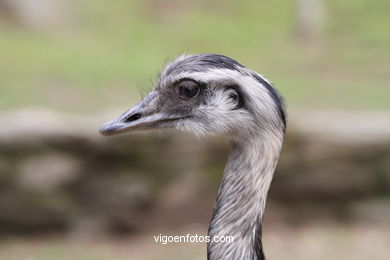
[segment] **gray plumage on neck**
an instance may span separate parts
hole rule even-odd
[[[208,260],[233,260],[242,259],[259,260],[264,259],[261,238],[261,224],[268,191],[281,149],[286,125],[286,118],[282,98],[264,77],[226,56],[213,54],[202,54],[198,55],[181,56],[168,64],[160,74],[155,88],[141,102],[101,128],[101,132],[106,135],[135,130],[144,130],[162,128],[174,128],[191,131],[198,135],[215,134],[222,134],[232,141],[232,149],[223,176],[209,228],[211,239],[217,236],[233,236],[233,242],[209,242],[207,249]]]
[[[232,236],[234,240],[230,243],[208,243],[208,259],[212,260],[219,259],[264,259],[261,237],[261,223],[264,212],[267,194],[273,175],[279,155],[282,143],[282,138],[275,139],[258,134],[239,141],[232,141],[232,149],[224,172],[212,218],[209,227],[209,235],[211,238],[215,236]],[[265,142],[263,138],[267,138]]]

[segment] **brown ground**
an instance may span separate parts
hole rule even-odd
[[[68,260],[78,259],[82,260],[137,259],[141,260],[158,259],[205,259],[205,244],[199,243],[186,243],[178,244],[174,243],[165,245],[155,243],[153,236],[160,234],[184,235],[188,233],[201,235],[206,231],[205,227],[197,226],[189,226],[181,231],[171,232],[161,231],[130,237],[112,239],[102,238],[87,239],[58,237],[53,237],[22,239],[11,239],[3,242],[0,246],[0,260],[47,260],[51,259]],[[355,224],[351,225],[331,224],[325,224],[317,225],[311,224],[306,226],[297,227],[273,225],[267,226],[264,231],[264,244],[268,259],[311,260],[333,259],[348,260],[385,260],[390,258],[390,227],[386,224]]]

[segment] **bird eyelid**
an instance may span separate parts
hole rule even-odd
[[[194,78],[184,77],[186,78],[181,78],[175,81],[174,81],[172,85],[175,86],[176,86],[183,82],[187,81],[191,81],[199,85],[199,86],[203,85],[205,84],[203,84],[197,80],[193,79]]]

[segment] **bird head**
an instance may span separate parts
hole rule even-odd
[[[285,127],[285,113],[281,97],[265,78],[232,59],[222,55],[210,54],[199,54],[201,55],[181,56],[167,65],[160,74],[155,87],[142,101],[115,119],[103,125],[100,130],[103,135],[110,135],[129,131],[168,128],[174,128],[192,131],[200,135],[222,133],[234,136],[244,132],[257,131],[271,128],[283,132]]]

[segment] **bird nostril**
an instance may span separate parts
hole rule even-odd
[[[125,118],[124,121],[125,122],[129,123],[130,122],[135,121],[141,118],[142,114],[138,113],[136,113],[132,115]]]

